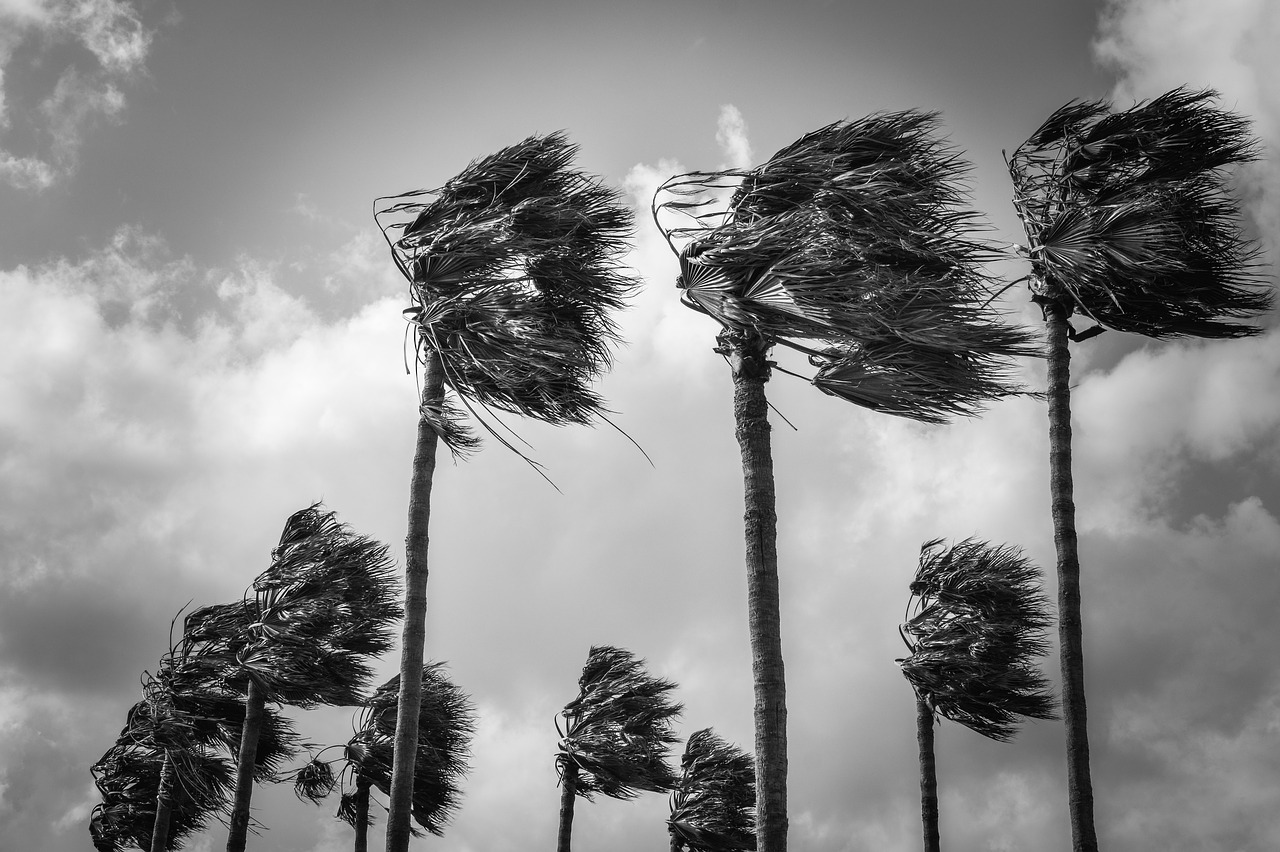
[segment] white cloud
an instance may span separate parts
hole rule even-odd
[[[0,7],[0,131],[10,129],[16,119],[28,123],[39,141],[29,153],[7,151],[0,136],[0,180],[17,188],[40,191],[75,172],[83,139],[97,121],[118,119],[126,104],[121,85],[143,72],[153,36],[128,0],[33,0],[29,2],[6,0]],[[40,99],[38,93],[23,93],[28,101],[40,100],[39,107],[14,116],[4,74],[18,43],[39,38],[50,44],[70,42],[80,45],[97,60],[92,71],[79,70],[72,64],[64,69],[52,93]],[[37,61],[44,62],[45,51]]]
[[[748,136],[746,121],[738,108],[730,103],[721,106],[717,124],[716,140],[725,156],[728,168],[743,169],[751,168],[753,162],[753,155]]]

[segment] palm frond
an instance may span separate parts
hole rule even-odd
[[[664,792],[672,789],[677,780],[668,763],[671,745],[678,741],[672,728],[683,707],[668,696],[676,684],[647,674],[643,661],[626,650],[608,646],[592,646],[579,681],[580,694],[561,711],[566,726],[556,759],[558,768],[572,762],[580,770],[577,793],[590,800],[596,792],[618,799],[634,799],[640,791]]]
[[[936,114],[908,110],[831,124],[801,138],[755,169],[680,175],[666,182],[655,195],[654,218],[681,260],[678,283],[684,303],[713,317],[728,330],[762,335],[767,341],[803,349],[863,353],[833,378],[830,371],[819,375],[817,385],[849,401],[901,416],[935,422],[978,411],[985,401],[1017,392],[1003,360],[1038,352],[1029,333],[1005,324],[991,307],[994,294],[980,266],[992,257],[990,247],[974,236],[981,224],[976,213],[964,208],[966,164],[939,139]],[[955,386],[959,393],[934,399],[936,389]],[[879,352],[873,369],[867,351]]]
[[[671,797],[668,829],[676,844],[695,852],[739,852],[756,849],[755,824],[755,767],[751,755],[724,741],[708,728],[690,735],[681,761],[682,775]]]
[[[1257,334],[1261,329],[1246,322],[1271,308],[1273,298],[1259,262],[1260,248],[1241,231],[1239,203],[1228,194],[1229,168],[1258,158],[1258,147],[1243,118],[1210,105],[1217,93],[1180,88],[1121,112],[1100,101],[1064,106],[1015,151],[1008,164],[1015,188],[1014,202],[1027,233],[1039,297],[1082,314],[1109,328],[1157,338],[1178,337],[1232,338]]]
[[[441,356],[447,386],[468,401],[558,424],[588,422],[604,405],[590,385],[609,364],[617,333],[611,315],[635,289],[635,279],[619,265],[632,229],[631,215],[618,193],[571,166],[577,150],[562,132],[528,139],[475,162],[439,189],[391,198],[376,215],[398,267],[408,280],[412,305],[404,314],[415,330],[415,349],[422,360],[431,351]],[[466,452],[475,447],[475,436],[463,426],[458,408],[446,404],[427,412],[438,435],[454,452]]]
[[[999,742],[1013,738],[1020,717],[1054,719],[1056,704],[1047,681],[1035,665],[1035,658],[1047,652],[1046,632],[1051,623],[1049,604],[1040,588],[1040,572],[1017,548],[968,539],[946,548],[941,540],[926,541],[921,551],[919,566],[910,588],[915,613],[901,628],[911,650],[909,657],[898,661],[906,679],[935,712]]]

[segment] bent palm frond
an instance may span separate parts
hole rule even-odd
[[[755,766],[751,755],[724,741],[708,728],[690,734],[682,759],[682,775],[671,797],[668,828],[673,840],[673,849],[677,845],[688,848],[692,852],[739,852],[756,849],[755,824]]]

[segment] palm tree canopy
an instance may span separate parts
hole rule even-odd
[[[910,587],[915,614],[901,628],[912,654],[899,662],[905,677],[935,712],[992,739],[1005,742],[1014,736],[1019,717],[1054,719],[1056,703],[1047,682],[1035,664],[1034,658],[1047,652],[1046,631],[1051,623],[1049,604],[1040,588],[1040,572],[1017,548],[969,539],[947,548],[940,539],[927,542],[922,547],[918,569]]]
[[[671,798],[671,814],[668,821],[669,831],[676,840],[692,852],[739,852],[756,849],[755,802],[755,766],[751,755],[726,742],[707,727],[690,735],[681,761],[682,775]]]
[[[255,618],[245,634],[230,641],[241,669],[264,686],[273,701],[306,707],[318,704],[353,705],[363,702],[363,690],[372,672],[368,659],[391,648],[393,623],[401,617],[396,572],[385,545],[356,534],[317,504],[295,513],[287,521],[278,546],[273,550],[271,566],[254,580],[248,610]],[[234,626],[240,616],[234,611],[222,611],[200,620],[194,627],[201,631],[219,618]]]
[[[442,663],[429,663],[423,667],[423,686],[419,712],[419,737],[415,765],[412,813],[415,823],[438,837],[460,805],[462,797],[461,784],[469,769],[470,743],[476,728],[476,712],[470,697],[449,679]],[[392,781],[394,740],[400,679],[398,674],[376,689],[363,706],[356,732],[343,749],[343,768],[335,774],[329,761],[314,759],[294,775],[295,794],[316,803],[341,783],[343,790],[338,816],[354,826],[356,814],[348,786],[354,787],[363,780],[389,796]]]
[[[671,700],[669,693],[677,687],[673,682],[648,675],[643,661],[626,650],[608,646],[592,646],[579,681],[580,693],[561,712],[565,725],[556,760],[559,770],[571,763],[580,770],[576,792],[589,800],[596,793],[623,800],[635,798],[640,791],[664,792],[672,789],[678,781],[669,765],[670,746],[679,741],[672,728],[683,707]]]
[[[1257,334],[1261,329],[1241,322],[1271,308],[1272,297],[1257,263],[1259,250],[1240,230],[1239,204],[1227,193],[1230,166],[1256,159],[1259,151],[1245,119],[1210,105],[1217,93],[1179,88],[1118,113],[1105,101],[1073,102],[1056,111],[1014,153],[1008,162],[1015,189],[1014,203],[1025,226],[1038,298],[1061,302],[1069,313],[1077,311],[1107,328],[1159,338],[1186,336],[1228,338]]]
[[[654,218],[681,260],[678,282],[685,305],[710,315],[730,332],[761,336],[769,347],[777,342],[806,352],[817,371],[811,382],[824,391],[870,409],[929,422],[977,412],[985,401],[1016,392],[1007,371],[1006,357],[1035,353],[1029,333],[1003,324],[990,306],[993,297],[981,268],[991,251],[971,236],[979,221],[964,205],[962,178],[969,167],[939,139],[936,113],[904,111],[833,123],[801,138],[755,169],[689,173],[666,181],[655,196]],[[667,228],[664,218],[680,223]]]
[[[470,409],[472,402],[558,424],[588,422],[604,405],[590,385],[610,362],[610,347],[618,338],[610,315],[636,287],[633,277],[618,266],[632,229],[632,216],[617,192],[571,166],[578,149],[560,132],[531,138],[474,162],[438,190],[412,192],[392,199],[376,214],[397,265],[408,281],[412,305],[404,314],[415,329],[417,355],[440,354],[446,382]],[[422,412],[454,452],[474,447],[475,441],[454,407],[443,404]]]

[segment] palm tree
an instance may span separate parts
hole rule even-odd
[[[391,623],[402,615],[396,597],[394,569],[385,546],[352,532],[316,504],[294,513],[286,523],[269,568],[253,581],[254,597],[245,597],[245,607],[254,621],[232,644],[245,691],[245,714],[237,765],[235,794],[230,819],[227,852],[243,852],[249,826],[254,754],[267,701],[307,708],[321,704],[348,706],[363,703],[363,691],[371,675],[369,660],[392,646]]]
[[[598,793],[621,800],[634,799],[640,791],[667,792],[678,782],[668,763],[670,746],[677,741],[672,725],[683,709],[668,696],[676,687],[675,683],[648,675],[643,661],[626,650],[608,646],[592,646],[579,680],[580,694],[559,713],[564,721],[563,731],[557,718],[557,729],[561,735],[556,763],[562,789],[557,852],[569,852],[575,798],[581,796],[589,801]]]
[[[683,302],[720,323],[717,351],[728,359],[734,380],[734,413],[744,472],[746,561],[755,700],[755,751],[757,762],[757,834],[761,852],[782,852],[786,845],[786,703],[779,615],[775,501],[765,384],[774,368],[787,373],[768,359],[777,344],[805,354],[817,370],[810,381],[825,392],[870,409],[930,423],[979,412],[984,402],[1016,393],[1005,370],[1005,357],[1031,352],[1028,334],[1002,324],[990,307],[992,296],[978,267],[988,251],[967,235],[977,216],[963,209],[959,180],[967,167],[936,137],[937,117],[931,113],[905,111],[834,123],[804,136],[753,170],[687,174],[670,179],[658,190],[674,197],[654,206],[654,216],[680,260]],[[679,216],[679,227],[664,227],[663,216]]]
[[[1211,106],[1215,92],[1177,89],[1118,113],[1103,101],[1073,102],[1056,111],[1009,159],[1015,205],[1028,237],[1032,298],[1043,310],[1048,332],[1048,391],[1051,497],[1059,586],[1059,627],[1067,753],[1069,806],[1074,850],[1096,850],[1085,697],[1078,555],[1072,475],[1068,340],[1083,341],[1109,328],[1156,338],[1234,338],[1257,334],[1261,329],[1241,322],[1269,309],[1273,302],[1256,265],[1257,250],[1239,228],[1239,205],[1227,193],[1228,167],[1256,158],[1257,148],[1244,119]],[[1068,321],[1076,313],[1096,323],[1078,335]]]
[[[921,548],[918,570],[910,586],[909,618],[899,630],[911,654],[898,662],[916,694],[924,840],[925,852],[939,852],[938,808],[933,729],[937,716],[945,717],[1000,743],[1013,739],[1019,718],[1056,719],[1054,698],[1034,659],[1048,652],[1046,632],[1051,622],[1049,605],[1040,588],[1040,572],[1017,548],[968,539],[946,549],[940,539],[927,542]]]
[[[668,822],[672,852],[744,852],[756,849],[755,822],[755,763],[749,754],[723,740],[708,728],[694,732],[689,738],[681,761],[682,775],[670,799],[671,813]]]
[[[405,606],[395,764],[387,832],[388,852],[406,852],[409,843],[417,711],[424,649],[430,500],[438,440],[457,454],[465,454],[479,445],[446,388],[504,445],[511,447],[476,409],[512,412],[555,424],[588,423],[601,411],[602,401],[589,386],[610,362],[610,347],[617,338],[611,316],[635,284],[618,266],[631,228],[631,215],[615,191],[570,166],[577,150],[561,132],[529,139],[474,162],[438,190],[413,192],[390,200],[376,215],[396,263],[408,281],[412,306],[404,312],[415,332],[415,353],[424,373],[410,491],[406,545]]]
[[[469,744],[475,729],[475,710],[468,695],[448,679],[438,662],[423,666],[417,753],[412,814],[418,825],[438,837],[461,802],[461,780],[468,771]],[[340,785],[342,790],[338,816],[356,829],[354,852],[366,852],[371,787],[389,795],[392,783],[393,751],[399,689],[399,674],[379,687],[363,706],[355,734],[343,747],[343,755],[338,761],[324,761],[318,754],[295,774],[295,791],[299,798],[317,803]],[[333,764],[337,762],[342,764],[335,774]]]

